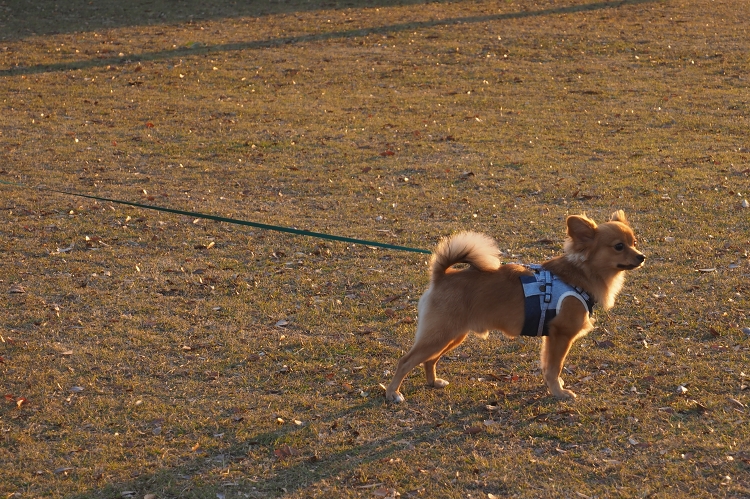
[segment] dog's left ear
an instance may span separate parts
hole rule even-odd
[[[611,216],[610,221],[616,221],[620,222],[629,226],[630,225],[623,210],[619,210],[614,212]]]
[[[594,221],[583,215],[574,215],[568,217],[566,221],[568,231],[568,236],[575,241],[580,242],[587,243],[594,239],[597,225]]]

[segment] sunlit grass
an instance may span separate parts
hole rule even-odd
[[[561,252],[566,214],[585,213],[599,222],[621,207],[629,216],[648,261],[630,276],[613,311],[597,314],[597,329],[573,347],[564,377],[580,396],[575,403],[559,403],[547,394],[538,368],[537,340],[471,339],[438,366],[451,385],[441,392],[423,386],[423,373],[416,369],[404,382],[405,406],[385,405],[381,388],[414,335],[417,300],[427,284],[425,256],[264,231],[1,184],[0,361],[3,383],[0,493],[8,497],[391,497],[741,497],[749,494],[747,408],[747,214],[749,150],[743,69],[747,50],[742,8],[697,0],[681,6],[657,2],[575,2],[354,3],[159,5],[137,15],[110,5],[40,3],[33,14],[11,7],[0,49],[0,179],[407,246],[430,249],[443,236],[459,229],[476,229],[495,236],[509,261],[539,262]]]

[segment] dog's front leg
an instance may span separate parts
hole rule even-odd
[[[593,329],[593,322],[584,306],[574,298],[568,297],[561,310],[549,324],[549,336],[543,338],[541,357],[541,365],[544,379],[551,394],[558,398],[570,400],[575,399],[576,395],[573,391],[563,388],[564,383],[560,376],[566,356],[576,339],[586,334]]]
[[[563,388],[564,382],[560,376],[565,359],[576,337],[575,333],[571,334],[565,331],[561,328],[550,327],[550,336],[543,338],[541,357],[541,364],[543,376],[546,384],[551,394],[558,398],[571,400],[576,398],[576,394],[573,391]]]

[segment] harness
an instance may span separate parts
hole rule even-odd
[[[596,302],[583,289],[572,286],[559,279],[556,275],[538,265],[523,265],[533,271],[534,275],[524,275],[520,276],[525,298],[525,319],[521,336],[549,336],[548,324],[559,312],[564,299],[569,296],[577,298],[586,307],[590,314],[593,313],[593,308]]]

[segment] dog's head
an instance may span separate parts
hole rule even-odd
[[[645,256],[635,248],[636,244],[636,238],[623,211],[619,210],[612,214],[610,221],[599,225],[584,215],[569,216],[566,221],[568,238],[565,243],[565,249],[566,257],[571,261],[586,265],[602,274],[611,274],[640,267],[645,260]]]

